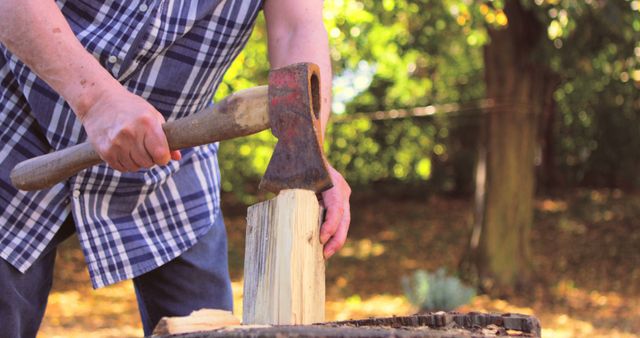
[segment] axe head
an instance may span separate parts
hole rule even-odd
[[[281,190],[288,189],[304,189],[319,192],[329,189],[332,185],[323,151],[319,120],[320,114],[320,87],[319,66],[309,63],[299,63],[270,71],[269,77],[268,95],[269,99],[269,116],[272,133],[278,140],[264,176],[260,183],[260,189],[265,189],[277,193]]]

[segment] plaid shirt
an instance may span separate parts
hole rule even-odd
[[[20,161],[85,141],[86,134],[67,103],[0,43],[0,256],[23,273],[34,263],[67,217],[72,213],[94,287],[100,287],[137,276],[168,262],[192,246],[213,224],[219,210],[219,173],[217,163],[217,144],[183,150],[182,160],[132,173],[120,173],[103,164],[83,171],[66,181],[46,190],[30,192],[16,190],[10,183],[9,172]],[[263,0],[58,0],[58,5],[81,43],[121,83],[132,92],[146,99],[170,121],[195,112],[208,105],[224,73],[246,43]]]

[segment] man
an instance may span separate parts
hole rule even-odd
[[[270,64],[275,68],[302,61],[318,63],[322,77],[322,128],[324,133],[329,114],[331,74],[327,40],[322,20],[322,0],[202,0],[198,1],[144,0],[114,1],[82,0],[2,0],[0,4],[0,245],[0,328],[3,337],[34,337],[41,321],[50,287],[56,245],[76,230],[85,255],[93,285],[97,288],[133,277],[145,334],[149,334],[162,315],[185,315],[198,307],[232,309],[226,252],[226,236],[219,208],[219,178],[215,144],[170,152],[160,125],[167,119],[175,119],[191,114],[208,105],[227,68],[246,42],[260,8],[266,15]],[[18,191],[9,184],[9,171],[20,161],[81,142],[88,139],[107,164],[95,166],[47,190],[32,192]],[[349,203],[350,188],[340,174],[329,168],[335,187],[323,194],[323,203],[329,209],[320,233],[327,259],[344,244],[350,220]]]

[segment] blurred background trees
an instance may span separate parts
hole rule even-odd
[[[637,171],[640,159],[640,0],[392,0],[372,1],[327,0],[325,14],[335,74],[334,89],[333,122],[328,131],[326,148],[330,162],[343,173],[356,189],[374,189],[380,193],[391,193],[399,188],[406,194],[451,194],[477,201],[475,226],[471,231],[466,276],[487,292],[509,293],[528,286],[533,281],[529,235],[533,220],[533,197],[536,192],[551,194],[558,189],[581,187],[609,187],[630,190],[640,187]],[[275,140],[266,132],[250,137],[223,143],[220,153],[224,189],[246,204],[255,202],[255,187],[267,164]],[[218,100],[235,90],[266,83],[268,71],[264,26],[259,24],[248,46],[233,66],[217,93]]]

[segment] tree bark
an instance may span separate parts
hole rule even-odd
[[[203,332],[196,332],[189,334],[177,336],[159,336],[158,338],[178,337],[183,338],[205,338],[226,337],[249,338],[255,337],[268,338],[284,338],[288,337],[305,338],[366,338],[404,337],[409,338],[445,338],[520,337],[541,338],[541,327],[538,319],[532,316],[513,314],[487,314],[475,312],[465,314],[456,312],[447,313],[442,312],[400,317],[375,318],[323,323],[319,323],[312,325],[291,325],[261,326],[251,325],[236,326]]]
[[[495,295],[508,295],[528,286],[532,276],[531,267],[530,231],[533,219],[535,168],[535,159],[537,147],[537,124],[545,102],[548,68],[535,61],[535,54],[544,40],[545,28],[536,18],[533,12],[523,8],[519,0],[506,0],[504,11],[508,18],[508,26],[504,28],[489,28],[491,42],[485,47],[485,75],[487,98],[493,100],[494,104],[487,117],[486,130],[486,168],[485,191],[483,201],[479,201],[482,212],[482,220],[476,258],[480,285],[483,290]]]

